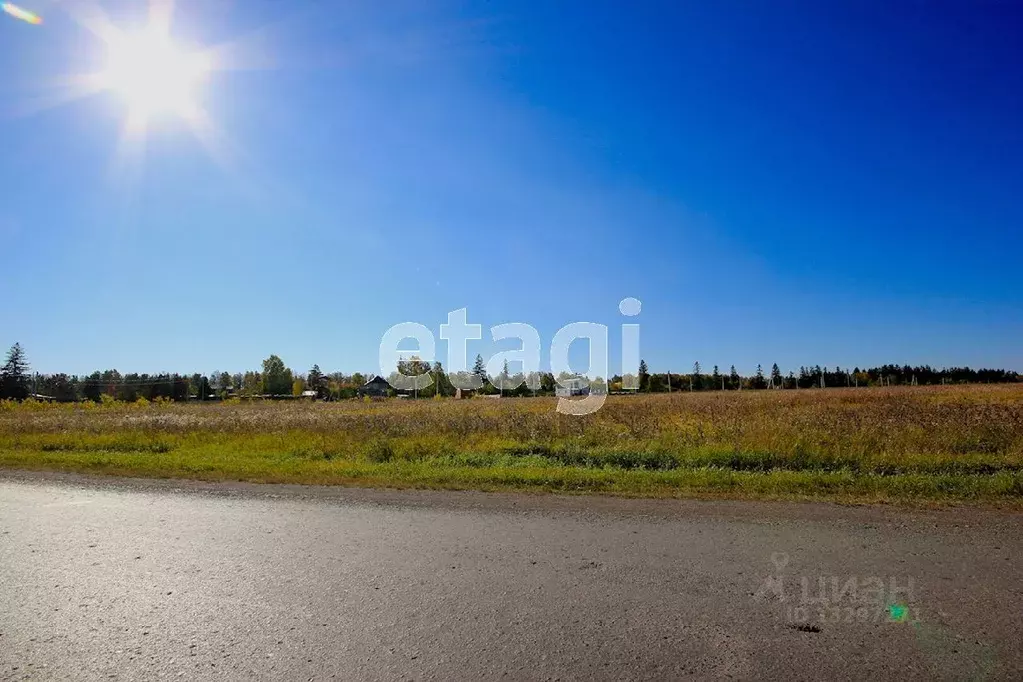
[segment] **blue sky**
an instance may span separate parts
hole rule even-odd
[[[743,373],[776,362],[786,371],[804,364],[866,366],[890,362],[1023,368],[1023,43],[1023,6],[1010,2],[783,3],[364,3],[237,1],[177,2],[172,33],[181,45],[226,45],[245,69],[216,71],[199,98],[217,130],[213,152],[179,119],[152,121],[141,160],[129,164],[117,151],[126,105],[110,91],[48,109],[39,107],[61,91],[44,88],[66,75],[99,69],[105,47],[55,2],[23,3],[46,20],[36,27],[0,15],[0,56],[7,68],[0,90],[0,241],[3,245],[3,346],[20,340],[37,371],[244,371],[274,352],[294,369],[371,370],[385,329],[413,320],[437,330],[449,311],[467,306],[470,323],[529,322],[547,344],[560,326],[578,320],[609,324],[613,358],[622,321],[642,324],[642,355],[655,370],[736,365]],[[146,23],[141,2],[107,2],[100,7],[123,30]],[[644,301],[641,316],[626,321],[616,307],[628,295]],[[497,348],[483,341],[469,349],[486,355]]]

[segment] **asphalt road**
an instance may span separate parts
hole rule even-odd
[[[878,507],[730,502],[668,502],[529,496],[110,481],[10,474],[0,475],[0,670],[1,679],[205,679],[572,679],[716,677],[763,679],[1023,679],[1023,515],[1001,511],[904,511]]]

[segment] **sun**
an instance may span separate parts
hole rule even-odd
[[[230,171],[235,170],[241,150],[206,108],[207,95],[212,95],[213,78],[231,71],[264,69],[275,62],[268,53],[265,30],[216,44],[191,43],[184,36],[203,34],[200,25],[172,32],[176,0],[137,0],[137,4],[149,4],[148,17],[130,28],[116,25],[96,1],[61,3],[71,20],[94,37],[98,52],[82,56],[81,62],[91,65],[86,71],[58,75],[41,90],[43,94],[22,107],[27,115],[100,95],[119,101],[123,110],[123,119],[113,156],[113,171],[130,179],[142,170],[146,160],[149,135],[159,124],[170,123],[171,134],[187,129],[217,164]]]
[[[201,87],[210,71],[211,65],[207,56],[199,52],[189,52],[174,44],[168,36],[158,31],[148,30],[137,33],[112,36],[107,43],[107,66],[100,76],[102,87],[118,94],[124,99],[129,109],[129,120],[143,126],[151,117],[171,113],[190,119],[196,110]]]

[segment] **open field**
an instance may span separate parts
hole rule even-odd
[[[870,389],[845,389],[612,396],[596,415],[577,417],[556,414],[554,399],[388,401],[384,402],[125,405],[3,405],[0,409],[0,467],[134,476],[374,486],[575,491],[658,497],[716,496],[865,501],[974,501],[1023,504],[1023,385]]]

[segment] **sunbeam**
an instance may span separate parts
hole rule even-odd
[[[63,7],[72,21],[94,37],[101,49],[99,67],[90,72],[64,75],[34,85],[35,92],[25,98],[9,113],[19,117],[33,115],[104,93],[112,94],[124,104],[124,114],[112,161],[112,175],[122,177],[125,171],[134,176],[142,173],[147,137],[162,123],[174,118],[183,121],[215,163],[223,167],[231,166],[230,146],[223,132],[211,119],[202,101],[212,72],[225,69],[217,55],[228,45],[206,47],[186,45],[177,41],[172,31],[175,3],[171,0],[150,0],[145,26],[130,30],[117,26],[97,3],[87,0],[68,4]],[[251,59],[250,68],[264,68],[265,60]],[[232,60],[228,68],[238,68],[237,60]]]

